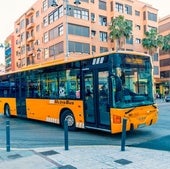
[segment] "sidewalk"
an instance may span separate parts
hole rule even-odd
[[[121,147],[117,146],[70,146],[68,151],[61,147],[38,148],[36,149],[12,149],[12,147],[10,152],[6,152],[6,149],[0,149],[0,169],[152,169],[166,169],[170,167],[170,152],[166,151],[162,151],[130,147],[125,146],[125,151],[121,151]]]

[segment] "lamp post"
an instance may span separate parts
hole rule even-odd
[[[68,32],[68,17],[67,19],[68,11],[68,7],[69,3],[68,0],[63,0],[63,4],[65,11],[65,16],[66,14],[65,19],[66,28],[65,37],[66,42],[65,45],[66,52],[65,56],[66,60],[69,56],[69,47]],[[51,6],[53,7],[57,7],[58,5],[57,1],[55,0],[53,0]],[[74,3],[76,5],[80,5],[81,3],[81,1],[79,0],[75,0]]]
[[[4,47],[3,43],[0,43],[0,48],[4,48]]]

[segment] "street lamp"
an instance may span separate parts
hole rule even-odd
[[[0,43],[0,48],[4,48],[4,47],[3,43]]]
[[[63,0],[64,4],[65,14],[66,16],[65,17],[66,31],[65,35],[66,41],[65,45],[66,43],[65,47],[66,51],[66,56],[65,54],[66,60],[68,58],[69,54],[69,50],[68,35],[68,19],[67,21],[68,17],[67,19],[68,11],[68,4],[69,4],[68,0]],[[53,0],[51,6],[53,7],[57,7],[58,5],[58,4],[56,0]],[[79,0],[75,0],[74,3],[76,5],[80,5],[81,3],[81,1]]]

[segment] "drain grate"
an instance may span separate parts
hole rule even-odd
[[[120,160],[115,160],[115,162],[121,164],[122,165],[126,165],[131,163],[133,162],[125,159],[118,159]]]
[[[47,156],[52,155],[59,154],[59,153],[53,150],[49,150],[49,151],[40,152],[40,154]]]
[[[15,159],[23,157],[19,154],[15,154],[13,155],[9,155],[8,158],[11,159]]]
[[[59,169],[78,169],[75,167],[70,165],[67,165],[59,167]]]

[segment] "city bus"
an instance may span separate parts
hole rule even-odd
[[[149,55],[141,53],[126,51],[113,51],[104,53],[97,56],[90,56],[82,58],[71,58],[56,60],[46,63],[41,63],[26,67],[16,71],[0,75],[0,112],[4,115],[8,117],[16,116],[30,119],[53,123],[64,127],[64,121],[67,120],[69,130],[74,130],[78,128],[99,130],[109,132],[113,134],[122,132],[122,127],[123,119],[127,119],[126,131],[132,131],[138,128],[155,124],[158,119],[158,108],[155,102],[154,97],[153,68],[151,58]]]

